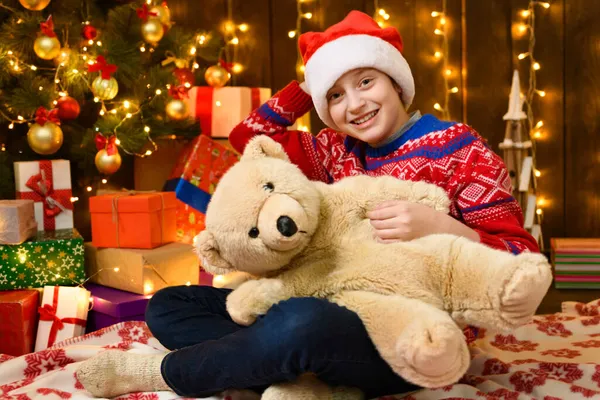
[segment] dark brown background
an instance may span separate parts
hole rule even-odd
[[[600,184],[600,144],[597,138],[600,74],[600,2],[584,0],[551,0],[550,10],[537,6],[535,55],[542,67],[537,74],[539,88],[548,92],[544,99],[536,98],[534,105],[536,120],[544,119],[544,136],[538,143],[539,194],[547,200],[544,215],[543,231],[546,241],[552,237],[585,237],[600,236],[599,200]],[[512,71],[517,67],[521,74],[522,90],[526,90],[528,60],[517,61],[516,54],[527,51],[528,41],[526,37],[516,38],[511,32],[514,23],[524,20],[517,13],[527,8],[528,0],[448,0],[448,20],[450,32],[450,64],[454,72],[450,85],[460,87],[461,91],[451,97],[452,119],[468,123],[484,136],[496,152],[503,138],[505,126],[502,117],[507,110]],[[296,0],[231,0],[234,22],[250,24],[250,31],[240,35],[241,42],[237,58],[247,69],[234,80],[236,85],[263,86],[278,90],[296,77],[295,68],[297,56],[295,40],[289,39],[286,32],[295,28]],[[441,10],[442,0],[380,0],[378,4],[392,16],[389,23],[399,29],[405,44],[405,56],[411,66],[416,84],[416,97],[412,109],[434,114],[433,103],[443,101],[443,82],[440,63],[433,61],[432,55],[441,46],[441,38],[433,33],[436,22],[430,11]],[[198,30],[217,29],[227,16],[227,0],[169,0],[173,18],[179,24]],[[303,22],[303,30],[321,30],[340,20],[353,8],[373,14],[374,2],[365,0],[311,0],[303,3],[303,10],[314,13],[313,20]],[[314,133],[322,126],[314,117],[312,123]]]

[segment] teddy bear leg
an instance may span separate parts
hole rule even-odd
[[[270,386],[262,395],[261,400],[360,400],[364,399],[363,393],[359,390],[354,388],[337,387],[333,388],[320,381],[317,377],[311,374],[306,374],[301,376],[295,381],[277,384]]]
[[[517,255],[485,246],[467,239],[448,235],[435,235],[424,239],[431,241],[430,245],[440,254],[440,273],[436,274],[439,281],[445,306],[456,322],[497,330],[512,330],[530,321],[552,282],[551,266],[543,254],[526,252]]]
[[[382,357],[398,375],[409,381],[421,386],[430,388],[439,387],[454,383],[462,377],[468,368],[470,361],[470,354],[462,331],[446,312],[422,301],[398,295],[386,295],[362,291],[347,291],[338,294],[332,298],[333,301],[354,311],[360,316],[372,340]]]

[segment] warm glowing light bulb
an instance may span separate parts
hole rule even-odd
[[[534,173],[536,177],[540,177],[541,175],[541,171],[537,170],[536,169]]]
[[[433,108],[439,111],[442,111],[442,108],[440,104],[439,103],[435,103],[433,107],[435,107]]]
[[[243,23],[239,25],[238,28],[241,32],[247,32],[249,28],[247,24],[245,23]]]
[[[541,119],[540,122],[539,120],[535,126],[535,129],[537,129],[541,128],[544,124],[544,123]]]
[[[92,187],[90,186],[89,186],[85,189],[89,192],[93,191],[92,190]]]
[[[313,15],[312,13],[308,12],[304,14],[303,17],[307,19],[311,19]]]
[[[443,31],[439,29],[435,29],[434,32],[436,35],[443,35]]]
[[[533,65],[533,69],[535,70],[539,70],[541,67],[539,63],[537,62],[536,61]]]
[[[433,11],[431,14],[432,17],[439,17],[437,16],[441,15],[441,13],[436,11]]]
[[[290,38],[294,38],[296,36],[296,32],[295,30],[293,31],[289,31],[288,33],[288,37]]]
[[[524,10],[520,12],[520,15],[525,18],[529,17],[530,13],[530,11],[528,10]]]
[[[102,183],[105,184],[107,183],[107,179],[105,177],[103,180],[102,178]]]
[[[525,59],[529,54],[528,52],[526,53],[521,53],[518,55],[518,59],[521,60]]]
[[[459,88],[458,87],[454,87],[450,89],[450,92],[453,93],[457,93],[459,92]]]

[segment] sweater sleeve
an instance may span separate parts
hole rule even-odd
[[[258,134],[265,134],[279,143],[283,146],[291,161],[299,167],[310,180],[326,180],[322,165],[315,151],[315,140],[310,133],[299,130],[287,130],[297,119],[309,111],[313,106],[311,97],[300,87],[298,81],[293,81],[254,111],[234,128],[230,134],[229,141],[236,151],[242,153],[249,140]]]
[[[506,167],[502,159],[490,149],[476,133],[477,138],[462,154],[468,154],[466,161],[453,174],[455,193],[451,194],[452,202],[451,213],[479,234],[481,243],[497,249],[506,250],[516,254],[526,251],[539,252],[537,241],[523,227],[523,215],[520,205],[512,195],[512,184]]]

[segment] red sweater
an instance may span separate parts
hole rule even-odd
[[[451,200],[450,215],[476,231],[482,243],[494,248],[510,251],[516,254],[526,250],[539,252],[535,239],[523,227],[522,209],[512,195],[510,178],[502,159],[489,148],[483,138],[469,126],[459,123],[441,121],[431,115],[425,115],[399,137],[382,147],[374,148],[363,142],[328,128],[322,130],[316,137],[306,132],[286,129],[312,108],[311,98],[294,81],[253,112],[233,130],[229,138],[232,146],[241,153],[248,141],[257,134],[266,134],[283,145],[291,160],[300,167],[310,179],[331,183],[348,176],[363,174],[374,176],[390,175],[403,179],[433,183],[444,189]]]

